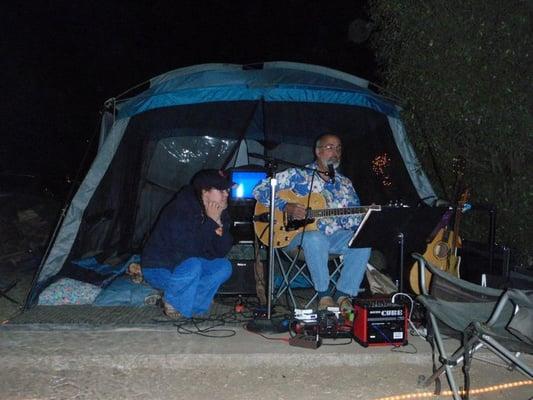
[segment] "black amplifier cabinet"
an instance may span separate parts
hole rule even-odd
[[[408,325],[407,306],[391,303],[389,299],[356,299],[354,303],[354,309],[355,315],[353,327],[354,339],[364,347],[373,346],[383,346],[392,345],[394,346],[407,345]]]
[[[240,294],[245,295],[256,295],[256,284],[254,267],[255,261],[254,246],[250,244],[237,244],[232,247],[227,257],[228,257],[232,264],[233,270],[232,275],[229,280],[224,283],[218,290],[218,294],[236,295]]]
[[[230,260],[233,267],[232,275],[229,280],[222,284],[218,291],[219,294],[236,295],[240,294],[245,295],[256,295],[256,284],[254,272],[254,260]]]
[[[498,245],[494,245],[491,256],[491,249],[488,244],[474,241],[462,240],[462,246],[458,252],[461,257],[460,270],[460,278],[479,285],[482,281],[482,275],[485,274],[487,279],[487,286],[492,287],[500,287],[505,286],[510,276],[510,260],[511,256],[509,247]]]

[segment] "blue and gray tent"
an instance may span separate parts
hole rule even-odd
[[[291,62],[268,62],[254,65],[206,64],[178,69],[155,77],[148,82],[106,102],[101,125],[99,148],[93,163],[70,204],[41,263],[28,298],[26,306],[34,305],[40,292],[58,277],[78,268],[72,261],[93,257],[103,260],[124,259],[139,252],[162,207],[201,168],[225,168],[248,164],[263,164],[262,160],[249,157],[248,153],[259,153],[303,165],[313,159],[313,142],[318,135],[329,132],[339,135],[343,142],[343,172],[352,179],[363,203],[385,204],[397,200],[413,205],[435,200],[435,194],[415,155],[400,117],[400,109],[396,104],[370,90],[366,80],[330,68]]]

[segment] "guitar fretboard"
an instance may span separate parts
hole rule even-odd
[[[364,214],[370,209],[380,210],[380,206],[366,206],[362,207],[340,208],[323,209],[311,210],[308,215],[313,218],[326,217],[332,216],[351,215]]]

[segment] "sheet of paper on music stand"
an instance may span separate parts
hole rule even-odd
[[[380,212],[381,210],[382,209],[377,210],[371,209],[369,209],[365,214],[362,220],[352,238],[348,244],[349,247],[352,247],[352,244],[353,242],[359,234],[365,225],[370,216],[372,212]]]

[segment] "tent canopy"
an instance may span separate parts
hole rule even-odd
[[[434,199],[435,195],[410,145],[396,105],[369,90],[367,81],[342,72],[319,66],[284,62],[272,62],[248,66],[221,64],[207,64],[178,69],[158,76],[116,98],[108,100],[102,121],[99,151],[88,173],[71,203],[49,250],[44,258],[28,300],[31,304],[40,291],[59,276],[76,269],[72,261],[94,256],[102,260],[120,259],[139,252],[161,209],[183,185],[187,184],[194,173],[201,168],[228,168],[251,164],[262,165],[264,161],[250,157],[248,153],[259,153],[301,165],[313,160],[313,144],[318,135],[329,132],[337,134],[343,141],[343,158],[341,169],[354,183],[363,203],[385,204],[393,200],[413,204]]]

